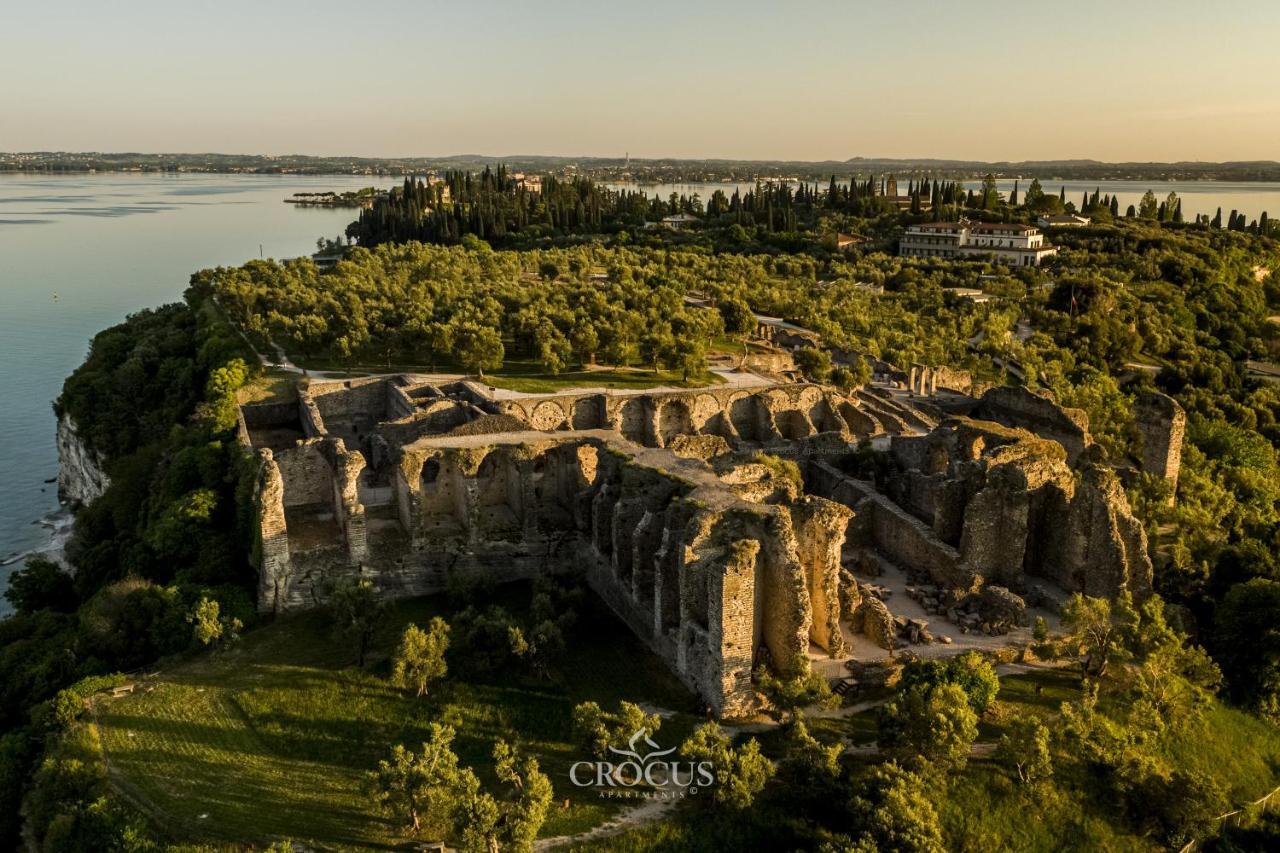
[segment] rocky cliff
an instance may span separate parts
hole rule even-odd
[[[99,456],[87,446],[79,434],[74,421],[64,413],[59,419],[56,438],[59,458],[58,487],[60,500],[77,505],[90,503],[102,494],[110,484]]]

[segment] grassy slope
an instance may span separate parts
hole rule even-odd
[[[327,847],[370,850],[404,840],[397,823],[373,812],[363,775],[397,742],[419,745],[430,721],[448,722],[459,730],[455,746],[462,761],[476,767],[487,779],[493,740],[512,737],[539,759],[555,786],[557,802],[571,797],[570,809],[555,808],[542,834],[578,833],[608,817],[619,805],[580,793],[567,782],[568,766],[585,757],[570,739],[572,705],[589,698],[609,705],[621,699],[641,700],[681,711],[694,711],[690,697],[657,658],[640,648],[620,624],[597,612],[585,618],[562,668],[566,676],[560,686],[507,674],[471,681],[454,674],[419,703],[386,686],[386,659],[399,628],[408,621],[423,622],[443,606],[437,598],[405,602],[394,610],[366,672],[352,667],[352,650],[334,641],[318,613],[289,617],[247,635],[239,647],[220,655],[206,656],[160,674],[152,691],[102,703],[98,717],[111,765],[122,788],[163,817],[164,826],[178,838],[256,840],[285,837]],[[675,743],[693,728],[694,717],[684,714],[666,723],[658,738]]]
[[[1153,851],[1164,849],[1151,840],[1130,834],[1109,821],[1107,803],[1095,803],[1078,793],[1083,780],[1060,779],[1062,786],[1033,800],[1011,780],[1010,773],[989,760],[972,760],[937,804],[949,850],[982,852],[997,850],[1036,851]],[[1256,718],[1216,703],[1207,714],[1204,730],[1189,730],[1173,741],[1168,752],[1179,765],[1204,770],[1228,786],[1233,803],[1255,799],[1280,783],[1280,734]],[[1079,678],[1073,671],[1051,670],[1003,677],[996,707],[980,724],[979,742],[996,742],[1011,719],[1029,716],[1045,717],[1057,713],[1061,703],[1079,697]],[[710,827],[697,809],[680,807],[669,822],[644,827],[576,849],[620,853],[713,850],[725,826]],[[810,733],[824,742],[867,743],[876,739],[876,709],[843,720],[809,719]],[[776,758],[780,746],[776,733],[760,734],[762,750]]]
[[[990,850],[1049,851],[1074,850],[1145,851],[1163,849],[1151,839],[1141,838],[1119,829],[1107,820],[1110,803],[1093,802],[1079,792],[1089,784],[1085,780],[1061,778],[1054,792],[1032,800],[1007,772],[988,761],[973,761],[941,805],[940,812],[950,846],[957,850]],[[1226,787],[1233,804],[1251,800],[1273,789],[1280,780],[1280,733],[1250,715],[1216,703],[1207,711],[1204,728],[1190,727],[1173,738],[1167,751],[1175,766],[1200,770],[1218,779]],[[1003,677],[996,707],[980,724],[979,741],[998,741],[1009,719],[1056,714],[1062,702],[1079,698],[1079,679],[1075,671],[1059,670]]]

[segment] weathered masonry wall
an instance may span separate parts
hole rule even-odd
[[[1181,453],[1186,427],[1186,413],[1176,401],[1164,394],[1157,392],[1147,392],[1138,397],[1135,407],[1135,420],[1142,442],[1142,470],[1166,480],[1176,487],[1180,472]]]
[[[889,494],[881,494],[873,484],[849,478],[826,462],[816,461],[808,466],[811,490],[854,507],[858,520],[852,540],[911,571],[926,573],[936,585],[972,592],[983,584],[996,584],[1019,592],[1027,588],[1029,578],[1044,578],[1067,590],[1111,598],[1126,589],[1140,599],[1150,594],[1152,569],[1143,530],[1131,512],[1121,484],[1111,468],[1087,460],[1074,471],[1066,465],[1066,451],[1059,443],[989,422],[953,417],[925,437],[894,437],[888,456],[896,468],[889,480]]]
[[[834,654],[841,654],[839,556],[851,511],[821,498],[806,498],[790,508],[743,501],[703,463],[657,449],[640,450],[609,431],[546,433],[530,431],[481,438],[425,438],[404,447],[394,477],[395,502],[382,517],[360,503],[354,487],[365,467],[362,455],[346,451],[340,438],[311,439],[277,455],[263,448],[259,491],[262,568],[259,606],[274,611],[309,607],[324,599],[328,584],[343,577],[368,577],[388,596],[417,595],[442,590],[455,573],[502,582],[557,572],[584,572],[593,590],[718,714],[744,714],[752,709],[752,666],[763,663],[783,672],[805,672],[810,641]]]
[[[516,417],[540,431],[604,429],[615,430],[631,441],[647,447],[667,447],[677,436],[695,434],[720,436],[726,439],[766,443],[798,440],[823,432],[846,432],[862,438],[889,429],[906,428],[905,423],[887,423],[864,415],[862,401],[843,397],[819,386],[803,384],[762,389],[702,389],[697,391],[632,394],[584,394],[502,401],[497,404],[497,411]]]

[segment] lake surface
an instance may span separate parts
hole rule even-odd
[[[353,209],[298,208],[282,201],[295,192],[393,185],[398,179],[349,176],[272,176],[124,174],[41,175],[0,173],[0,562],[46,545],[59,518],[56,485],[45,481],[56,476],[55,418],[50,407],[66,376],[82,362],[92,335],[137,310],[179,300],[192,272],[209,266],[238,264],[260,255],[285,259],[314,251],[318,236],[336,237],[356,215]],[[0,567],[0,590],[18,564]],[[9,610],[0,598],[0,614]]]
[[[1079,207],[1084,192],[1092,193],[1096,187],[1104,195],[1118,195],[1121,215],[1130,203],[1136,207],[1146,190],[1152,190],[1159,201],[1164,201],[1171,190],[1182,199],[1184,218],[1191,221],[1197,213],[1212,217],[1218,207],[1222,207],[1224,223],[1231,210],[1239,210],[1252,221],[1265,211],[1273,219],[1280,217],[1280,183],[1195,181],[1171,182],[1147,181],[1086,181],[1045,179],[1040,182],[1046,193],[1058,194],[1065,185],[1067,198]],[[731,183],[667,183],[659,184],[607,183],[607,187],[642,191],[651,197],[656,195],[665,201],[673,192],[687,196],[697,193],[704,204],[718,188],[731,197],[735,188],[744,193],[755,188],[754,182]],[[1007,198],[1015,183],[1014,179],[996,181],[998,188]],[[1020,200],[1030,184],[1030,178],[1017,180]],[[899,180],[899,192],[906,195],[908,182],[905,177]],[[965,181],[964,186],[979,190],[982,181]],[[826,190],[829,180],[818,181],[819,190]],[[840,181],[847,185],[849,177],[843,176]]]

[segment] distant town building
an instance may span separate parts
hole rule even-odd
[[[1037,223],[1041,228],[1056,227],[1083,227],[1091,224],[1091,218],[1071,213],[1064,213],[1060,214],[1044,215],[1037,219]]]
[[[542,180],[540,176],[536,175],[526,175],[522,172],[517,172],[511,175],[517,186],[533,193],[540,193],[542,189]]]
[[[908,226],[899,242],[899,255],[906,257],[932,257],[951,258],[987,255],[1000,262],[1016,266],[1038,266],[1044,259],[1057,253],[1057,247],[1045,244],[1043,234],[1035,226],[1013,223],[972,223],[962,222],[925,223]]]
[[[979,304],[993,301],[996,297],[977,288],[953,287],[948,288],[943,288],[945,292],[971,301]]]
[[[678,230],[686,228],[701,221],[697,217],[686,213],[682,213],[664,217],[661,221],[662,225],[669,228]]]
[[[890,175],[877,187],[873,188],[879,196],[892,203],[900,210],[910,210],[912,206],[912,198],[911,194],[903,195],[899,194],[896,176]],[[923,209],[927,210],[931,208],[931,200],[926,197],[921,197],[920,202]]]

